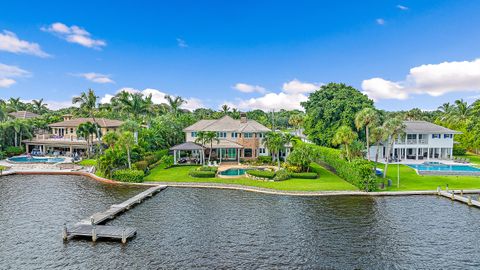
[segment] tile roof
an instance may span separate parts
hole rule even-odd
[[[39,117],[40,115],[31,112],[25,111],[16,111],[18,112],[13,112],[9,113],[9,115],[15,118],[20,119],[27,119]]]
[[[76,118],[68,120],[50,124],[49,126],[52,127],[78,127],[80,124],[88,122],[94,123],[93,118]],[[100,127],[104,128],[113,127],[117,127],[122,126],[123,122],[118,120],[114,120],[102,118],[95,118],[96,122],[98,123]]]
[[[270,129],[261,124],[254,120],[247,120],[244,124],[239,120],[234,119],[229,116],[225,116],[221,118],[216,120],[201,120],[190,126],[184,129],[184,131],[216,131],[221,132],[219,131],[232,132],[266,132],[270,131]]]
[[[461,134],[461,132],[455,131],[442,126],[425,121],[404,121],[404,122],[406,126],[405,132],[408,133],[426,133],[428,134],[435,133],[460,134]]]

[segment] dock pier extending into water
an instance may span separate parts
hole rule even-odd
[[[463,190],[460,190],[460,194],[455,194],[455,190],[449,191],[448,188],[444,192],[439,186],[437,189],[437,195],[445,197],[450,199],[453,201],[458,201],[466,204],[470,206],[474,206],[480,208],[480,201],[472,199],[472,198],[471,194],[465,197],[463,194]]]
[[[122,243],[126,243],[128,239],[136,235],[136,228],[100,225],[107,221],[113,219],[120,214],[127,211],[147,198],[151,197],[156,193],[168,187],[165,185],[159,185],[150,188],[119,204],[112,205],[106,211],[95,213],[91,216],[82,220],[75,224],[71,229],[64,225],[62,236],[65,241],[77,236],[82,237],[90,237],[94,243],[98,238],[121,239]]]

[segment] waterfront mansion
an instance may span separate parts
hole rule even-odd
[[[462,133],[425,121],[405,121],[405,134],[401,136],[394,142],[390,157],[393,160],[401,161],[414,160],[429,160],[433,159],[444,160],[453,158],[454,135]],[[388,143],[383,141],[380,146],[379,156],[379,160],[383,160],[386,159]],[[368,151],[371,159],[375,159],[377,147],[372,145]]]
[[[94,123],[93,118],[74,118],[70,115],[63,115],[63,121],[50,124],[49,127],[50,131],[43,131],[39,132],[31,139],[24,140],[22,141],[26,146],[27,153],[36,152],[40,152],[41,154],[56,153],[69,156],[75,153],[81,155],[87,150],[87,143],[85,139],[77,136],[77,129],[80,124],[88,122]],[[116,131],[122,125],[122,121],[100,118],[96,118],[95,121],[100,127],[100,133],[105,134],[111,131]],[[98,141],[95,134],[92,135],[94,143]]]

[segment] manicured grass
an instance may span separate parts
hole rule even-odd
[[[166,169],[158,167],[152,169],[149,175],[144,180],[145,182],[149,181],[168,182],[200,182],[232,184],[267,188],[279,190],[294,191],[328,191],[351,190],[357,190],[357,188],[326,169],[322,169],[319,179],[297,179],[293,178],[288,180],[276,182],[272,182],[252,180],[244,177],[232,179],[218,178],[194,178],[188,175],[188,172],[196,166],[178,166]]]
[[[469,159],[472,164],[476,166],[480,166],[480,156],[472,153],[467,153],[466,155],[462,156],[458,156],[456,157],[465,158]]]
[[[385,185],[390,177],[392,181],[392,186],[385,189],[388,191],[401,191],[424,190],[436,190],[439,185],[444,190],[448,183],[449,189],[480,189],[480,177],[472,176],[421,176],[416,173],[415,170],[405,165],[400,165],[400,187],[397,189],[397,165],[389,165],[387,176],[385,180]],[[383,169],[383,165],[379,167]],[[380,182],[381,178],[379,178]]]
[[[82,160],[78,163],[78,164],[82,166],[95,166],[97,163],[96,159],[84,159]]]

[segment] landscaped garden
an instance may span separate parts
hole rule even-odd
[[[316,179],[304,179],[292,178],[282,181],[262,181],[249,179],[245,177],[235,178],[217,178],[219,177],[203,178],[193,177],[189,175],[190,171],[199,167],[199,166],[183,166],[174,166],[167,169],[161,166],[159,166],[151,170],[149,175],[144,178],[144,181],[148,182],[204,182],[211,183],[234,184],[266,188],[289,191],[324,191],[347,190],[358,190],[356,187],[345,181],[336,175],[322,167],[318,166],[319,177]]]

